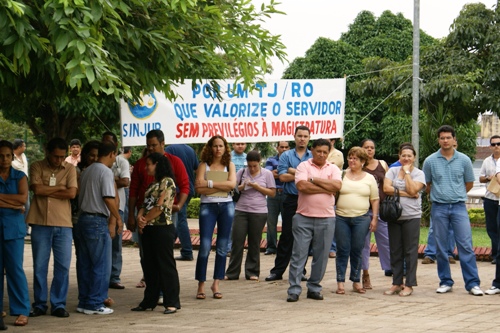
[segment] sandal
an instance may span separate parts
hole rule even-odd
[[[399,296],[403,297],[410,296],[413,292],[413,291],[412,287],[406,287],[399,293]],[[407,289],[409,289],[409,291],[405,289],[409,288]]]
[[[213,289],[215,289],[213,285],[211,288],[211,289],[213,293],[213,298],[216,299],[222,299],[222,293],[220,291],[216,291]]]
[[[136,284],[136,288],[145,288],[146,286],[144,278],[143,278]]]
[[[370,275],[368,273],[366,274],[363,273],[362,277],[362,281],[363,289],[372,289],[372,287],[370,279]]]
[[[399,293],[400,291],[401,293],[402,288],[399,286],[394,286],[394,285],[388,290],[383,292],[385,293],[382,294],[387,295],[394,295]]]
[[[257,276],[250,276],[247,280],[255,281],[259,281],[259,277]]]
[[[345,290],[343,289],[337,289],[335,292],[336,294],[343,295],[345,294]]]
[[[198,294],[197,292],[196,299],[200,299],[201,300],[206,299],[206,294],[202,292],[199,292]]]
[[[24,315],[19,315],[15,321],[14,325],[17,326],[26,326],[28,323],[28,317]]]
[[[359,287],[359,282],[354,282],[353,285],[353,291],[360,294],[365,294],[366,292],[366,290],[360,286]]]

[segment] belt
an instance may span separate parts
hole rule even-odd
[[[100,213],[95,213],[83,212],[80,214],[84,215],[97,216],[105,218],[108,218],[108,216],[104,214]]]
[[[282,188],[278,188],[277,187],[276,192],[282,193],[283,191],[283,189]]]

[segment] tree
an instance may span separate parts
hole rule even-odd
[[[83,121],[98,117],[108,123],[116,123],[119,98],[138,99],[142,91],[160,90],[169,98],[174,97],[172,86],[186,79],[225,78],[236,72],[236,79],[248,85],[262,77],[268,68],[268,61],[272,55],[284,60],[284,47],[279,38],[260,26],[259,21],[278,13],[273,0],[257,9],[249,1],[209,0],[115,0],[21,1],[5,0],[0,7],[0,40],[4,41],[0,49],[0,108],[8,118],[18,121],[25,120],[32,130],[48,137],[59,136],[68,138]],[[227,60],[219,55],[222,51]]]

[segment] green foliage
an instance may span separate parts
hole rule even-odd
[[[200,204],[200,198],[192,198],[189,203],[188,207],[187,208],[187,217],[189,218],[193,218],[197,219],[199,218]]]
[[[44,158],[44,152],[43,147],[32,134],[28,130],[25,124],[22,125],[13,123],[9,121],[4,118],[2,112],[0,112],[0,133],[2,133],[0,139],[11,141],[17,138],[23,139],[26,143],[27,148],[26,149],[25,154],[29,162],[30,163],[34,161],[40,160]]]
[[[25,2],[6,0],[0,6],[0,38],[3,42],[0,52],[0,108],[9,119],[20,122],[25,121],[36,135],[59,136],[69,139],[83,123],[96,124],[99,118],[110,127],[118,125],[118,101],[121,97],[138,99],[142,91],[160,90],[169,98],[175,97],[171,87],[184,79],[225,78],[235,75],[235,79],[248,85],[263,77],[267,70],[269,59],[274,56],[284,60],[284,46],[279,39],[261,26],[260,22],[279,12],[274,1],[257,9],[249,1],[203,0],[196,1],[188,0],[165,1],[161,0],[106,0],[76,1],[40,0]]]
[[[473,208],[468,210],[468,213],[470,221],[473,224],[485,224],[485,214],[484,209],[480,208]]]

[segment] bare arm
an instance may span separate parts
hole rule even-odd
[[[229,166],[228,180],[224,181],[212,181],[213,187],[211,188],[208,187],[208,180],[205,180],[205,176],[206,164],[201,162],[196,172],[196,176],[195,187],[197,193],[202,194],[211,194],[219,192],[228,192],[234,189],[236,185],[236,175],[234,163],[231,162]]]
[[[320,193],[333,194],[340,190],[341,186],[341,180],[333,180],[314,178],[314,183],[309,182],[311,181],[300,180],[296,185],[298,191],[309,194],[316,194]],[[319,181],[321,179],[323,186],[320,186]]]
[[[466,188],[466,192],[470,191],[473,187],[473,182],[466,182],[465,184]]]
[[[116,226],[122,224],[124,224],[123,223],[119,214],[118,207],[116,203],[116,199],[114,198],[106,197],[102,199],[110,212],[113,218],[109,218],[108,221],[108,227],[110,234],[111,238],[114,238],[116,234]]]
[[[378,221],[379,207],[379,199],[371,199],[370,201],[372,209],[372,219],[370,223],[369,229],[373,232],[375,232],[377,228]]]
[[[295,181],[295,175],[296,169],[291,167],[290,166],[287,170],[287,173],[286,173],[279,175],[279,180],[282,182],[290,182]]]
[[[19,180],[18,185],[18,194],[0,194],[0,207],[4,208],[8,208],[21,209],[25,204],[27,200],[28,196],[28,186],[27,177],[25,176]]]
[[[128,178],[120,178],[116,177],[115,180],[115,184],[116,182],[117,188],[129,187],[130,179]]]

